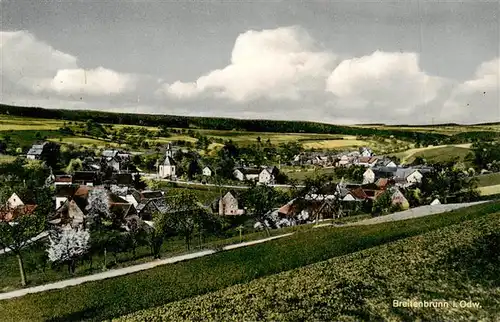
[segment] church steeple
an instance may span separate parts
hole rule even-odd
[[[170,143],[168,143],[166,149],[166,154],[165,152],[166,157],[174,158],[173,157],[173,152],[172,147]]]

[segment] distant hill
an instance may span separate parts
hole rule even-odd
[[[172,115],[150,114],[119,113],[85,110],[48,109],[37,107],[28,107],[0,104],[0,114],[16,116],[86,122],[90,119],[100,123],[138,125],[160,127],[193,128],[219,130],[229,130],[260,132],[289,133],[304,133],[337,134],[363,136],[391,137],[409,141],[426,142],[430,144],[463,143],[470,141],[470,136],[465,135],[459,136],[452,136],[436,133],[430,133],[388,128],[383,129],[366,127],[344,126],[316,122],[302,121],[290,121],[225,118],[209,117],[178,116]],[[497,135],[497,133],[488,135]]]

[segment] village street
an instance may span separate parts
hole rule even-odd
[[[183,184],[188,185],[201,185],[205,186],[218,187],[234,189],[248,189],[249,187],[250,186],[240,185],[231,185],[219,184],[205,183],[190,181],[174,180],[163,178],[159,178],[157,174],[145,173],[140,173],[141,176],[148,179],[153,179],[161,181],[168,182]],[[268,184],[268,186],[275,187],[281,187],[288,188],[292,187],[292,185],[282,184]],[[302,185],[298,185],[295,187],[305,187]]]
[[[123,268],[111,270],[97,274],[70,279],[48,284],[18,290],[4,293],[0,293],[0,300],[10,299],[23,296],[30,293],[37,293],[57,289],[61,289],[70,286],[78,285],[87,282],[96,281],[129,274],[149,269],[163,265],[206,256],[216,253],[216,250],[205,250],[197,252],[168,258]],[[475,202],[458,204],[444,204],[420,207],[387,215],[352,223],[342,226],[352,226],[378,224],[380,223],[404,220],[442,213],[486,202],[488,201]],[[225,246],[222,250],[229,250],[258,244],[277,239],[293,235],[293,233],[289,233],[258,240],[246,242]],[[332,226],[335,224],[328,223],[316,225],[315,227]]]

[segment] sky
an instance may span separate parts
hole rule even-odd
[[[100,110],[122,112],[292,120],[307,120],[338,124],[369,123],[403,124],[472,123],[500,121],[500,0],[482,1],[278,1],[148,1],[142,0],[58,1],[0,0],[0,103],[51,108]]]

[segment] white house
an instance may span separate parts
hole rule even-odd
[[[12,209],[16,208],[20,206],[23,206],[24,204],[20,197],[15,193],[13,193],[9,199],[7,201],[7,207],[11,208]]]
[[[205,166],[202,170],[203,177],[204,176],[212,176],[213,172],[211,168],[207,166]]]
[[[423,177],[422,173],[418,170],[416,169],[406,168],[399,168],[396,172],[395,174],[395,178],[400,180],[404,179],[405,182],[409,184],[416,183],[421,183]]]
[[[371,157],[373,154],[372,150],[366,147],[364,147],[360,149],[361,155],[363,157]]]
[[[262,184],[270,184],[274,182],[274,176],[268,168],[264,168],[259,174],[258,178],[258,182]]]
[[[368,168],[363,174],[363,184],[374,183],[376,178],[375,177],[375,172],[370,168]]]

